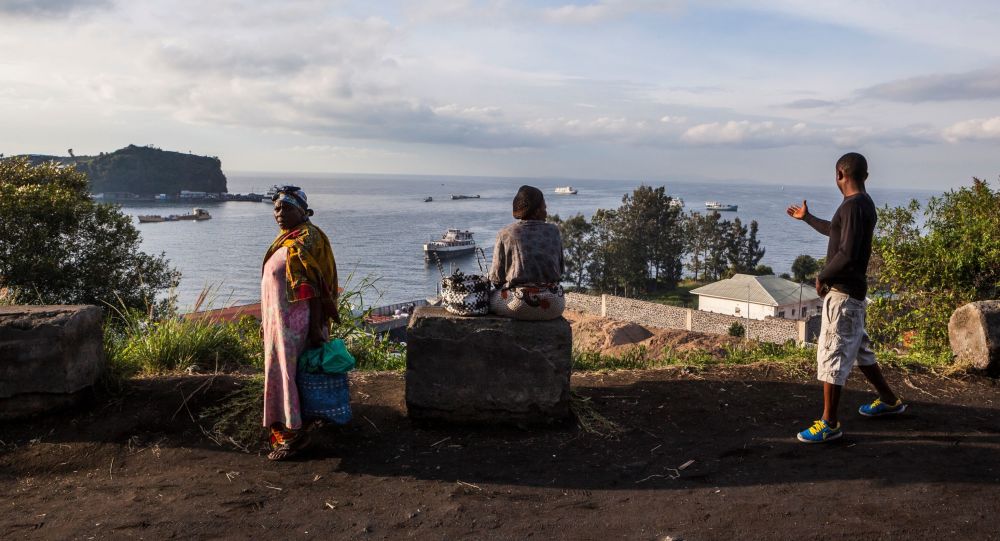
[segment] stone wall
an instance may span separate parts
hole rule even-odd
[[[779,318],[768,318],[763,320],[749,319],[686,308],[677,307],[609,295],[594,296],[575,293],[566,293],[567,309],[623,321],[666,328],[679,329],[714,334],[727,334],[732,323],[738,322],[744,326],[748,337],[757,340],[776,343],[784,343],[790,340],[800,343],[807,342],[814,343],[819,333],[820,317],[813,317],[808,320],[794,320]]]

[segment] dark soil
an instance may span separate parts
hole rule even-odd
[[[853,378],[844,394],[844,439],[836,444],[805,446],[793,437],[819,414],[820,388],[807,374],[792,376],[772,365],[691,372],[682,369],[574,375],[574,391],[612,424],[596,425],[605,435],[584,430],[574,423],[548,429],[415,427],[406,417],[400,374],[357,374],[354,385],[355,421],[350,426],[320,431],[309,454],[291,463],[269,463],[261,456],[219,447],[203,436],[192,417],[239,384],[238,378],[220,376],[182,408],[181,391],[188,395],[210,375],[139,380],[123,401],[0,428],[0,537],[61,539],[148,538],[496,539],[1000,539],[1000,391],[993,380],[890,373],[890,380],[912,405],[907,414],[887,419],[865,419],[852,411],[870,397],[861,381]]]

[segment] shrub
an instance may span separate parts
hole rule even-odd
[[[25,157],[0,159],[0,287],[11,287],[32,293],[27,299],[33,302],[56,304],[122,304],[131,309],[144,309],[154,302],[157,293],[168,289],[179,280],[179,273],[170,267],[163,255],[153,256],[140,251],[140,236],[130,217],[122,213],[118,207],[95,203],[90,196],[87,177],[72,168],[50,162],[32,166]]]
[[[729,336],[741,338],[745,336],[746,332],[745,327],[739,322],[733,322],[730,326],[728,330]]]

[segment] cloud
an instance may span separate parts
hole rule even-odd
[[[110,7],[110,0],[0,0],[0,15],[9,15],[27,17],[53,17],[68,16],[77,12]]]
[[[752,122],[747,120],[733,121],[698,124],[689,128],[682,134],[681,139],[685,143],[696,146],[733,146],[755,148],[769,148],[816,142],[816,132],[804,123],[780,124],[773,121]]]
[[[944,130],[943,135],[946,140],[952,143],[956,143],[966,141],[1000,140],[1000,116],[966,120],[953,124]]]
[[[800,99],[784,104],[784,107],[795,109],[804,109],[825,108],[829,107],[831,108],[840,106],[839,102],[817,99]]]
[[[664,0],[603,0],[596,2],[582,5],[576,4],[567,4],[543,10],[542,15],[544,19],[550,22],[564,24],[592,24],[625,17],[636,13],[647,12],[665,12],[670,13],[677,12],[685,2]]]
[[[911,103],[937,101],[976,100],[1000,98],[1000,69],[993,68],[953,74],[936,74],[902,79],[876,85],[860,90],[859,94],[864,97]]]

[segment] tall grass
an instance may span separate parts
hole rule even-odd
[[[633,346],[620,355],[608,355],[592,351],[573,350],[573,370],[621,370],[652,369],[673,366],[680,366],[704,368],[715,365],[738,365],[764,361],[780,363],[798,364],[815,356],[814,350],[789,343],[784,345],[746,341],[736,346],[728,346],[718,355],[705,350],[695,350],[680,352],[667,348],[659,352],[651,352],[643,345]]]

